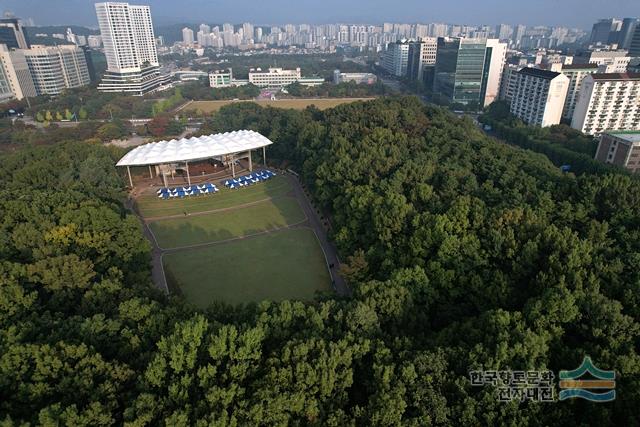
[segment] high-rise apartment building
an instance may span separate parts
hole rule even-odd
[[[500,42],[496,39],[481,39],[447,38],[438,38],[434,83],[434,92],[444,95],[453,103],[471,104],[476,102],[480,108],[492,102],[499,96],[499,89],[505,62],[506,44]]]
[[[530,125],[545,127],[559,124],[561,118],[569,83],[569,78],[560,73],[534,68],[524,68],[516,73],[515,87],[510,106],[511,113]]]
[[[182,35],[183,43],[188,46],[193,45],[194,41],[194,34],[193,30],[187,27],[186,27],[182,29]]]
[[[427,75],[431,75],[431,85],[433,78],[433,68],[435,68],[437,48],[437,38],[426,37],[418,41],[410,42],[409,45],[407,63],[407,76],[411,79],[425,82],[425,70]]]
[[[88,85],[90,81],[89,73],[85,57],[83,50],[75,46],[69,45],[62,45],[58,46],[34,46],[30,49],[21,51],[24,55],[27,64],[34,84],[37,95],[57,95],[67,88],[73,88]]]
[[[600,135],[603,131],[640,129],[640,74],[624,73],[615,73],[611,74],[591,74],[584,78],[570,126],[585,133],[593,135]]]
[[[402,77],[406,75],[407,71],[409,52],[409,42],[406,40],[402,40],[389,44],[385,53],[384,54],[382,62],[382,67],[389,73],[397,77]]]
[[[560,72],[569,78],[569,84],[562,115],[562,118],[570,122],[573,116],[577,100],[584,78],[590,74],[594,74],[598,72],[598,65],[594,64],[572,64],[568,65],[562,65]]]
[[[19,49],[29,49],[30,46],[19,20],[15,18],[5,18],[0,20],[0,44],[5,44],[8,48]]]
[[[630,47],[632,39],[634,35],[636,29],[640,23],[640,19],[636,18],[624,18],[622,24],[621,28],[618,34],[618,48],[628,50]]]
[[[167,78],[160,75],[156,46],[149,6],[141,6],[118,2],[108,2],[104,3],[96,3],[95,7],[107,61],[107,70],[98,89],[107,92],[124,92],[136,95],[141,95],[156,90],[166,82]]]
[[[634,174],[640,171],[640,131],[637,130],[633,131],[617,131],[605,132],[601,134],[600,139],[595,156],[596,160],[605,163],[613,164],[627,169]]]

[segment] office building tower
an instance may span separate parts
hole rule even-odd
[[[107,62],[107,69],[97,90],[108,92],[122,92],[140,96],[158,89],[168,82],[168,77],[160,75],[155,36],[153,30],[150,8],[146,6],[131,5],[127,3],[105,2],[107,3],[96,3],[95,7]]]
[[[0,44],[5,44],[8,48],[19,49],[29,49],[30,46],[21,24],[19,20],[15,18],[5,18],[0,20]]]
[[[419,41],[411,42],[409,44],[407,64],[407,75],[410,79],[425,82],[429,85],[429,79],[433,84],[433,71],[436,62],[437,42],[437,38],[426,37]],[[427,77],[425,80],[425,70]]]
[[[612,164],[628,169],[631,173],[637,173],[640,169],[640,130],[632,130],[630,131],[609,131],[601,134],[595,157],[600,162]]]
[[[640,22],[640,19],[636,18],[624,18],[622,22],[621,28],[618,34],[618,48],[622,49],[629,50],[635,32]]]
[[[75,46],[68,45],[53,46],[34,46],[30,49],[20,51],[23,53],[31,75],[37,95],[59,95],[64,89],[84,86],[90,84],[90,78],[85,56],[83,50]]]
[[[26,97],[33,97],[37,95],[31,73],[24,54],[24,50],[20,49],[14,50],[9,50],[6,45],[0,44],[0,65],[3,69],[10,90],[14,98],[20,100]]]
[[[559,124],[561,118],[569,83],[569,78],[560,73],[534,68],[524,68],[517,72],[514,91],[510,106],[511,113],[528,124],[543,127]]]
[[[387,49],[383,57],[382,66],[387,72],[397,77],[404,77],[407,73],[409,50],[409,42],[403,39],[394,43],[390,43],[387,47]]]
[[[434,92],[441,94],[454,103],[475,104],[479,107],[487,105],[497,98],[499,94],[499,88],[505,61],[506,49],[506,44],[500,42],[496,39],[488,39],[442,38],[438,39],[434,84]]]
[[[611,74],[591,74],[584,78],[571,123],[572,127],[590,135],[598,135],[605,131],[640,129],[640,74],[630,73],[613,73]]]
[[[573,116],[576,104],[582,85],[584,78],[590,74],[594,74],[598,72],[598,65],[594,64],[572,64],[570,65],[562,65],[559,72],[560,72],[569,78],[569,82],[567,94],[563,110],[562,118],[570,122]]]
[[[183,43],[188,46],[193,45],[194,41],[194,33],[192,29],[186,27],[182,29],[182,35]]]
[[[611,18],[607,19],[602,19],[597,21],[593,26],[590,39],[590,44],[608,44],[615,39],[616,35],[614,34],[619,30],[622,25],[622,21],[616,19]]]
[[[635,30],[629,47],[629,55],[632,57],[640,57],[640,25],[638,25]]]

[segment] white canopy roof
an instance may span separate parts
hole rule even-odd
[[[176,140],[162,141],[145,144],[133,149],[118,161],[117,166],[137,166],[201,160],[213,157],[242,152],[260,148],[274,143],[259,133],[251,130],[241,130],[232,132]]]

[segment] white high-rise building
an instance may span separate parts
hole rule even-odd
[[[565,75],[570,79],[569,86],[563,110],[563,119],[570,121],[572,119],[579,93],[581,89],[583,80],[587,75],[597,73],[599,67],[595,64],[571,64],[569,65],[561,65],[561,69],[557,70]]]
[[[263,31],[261,27],[257,27],[256,29],[255,27],[255,41],[259,44],[262,40],[263,35]]]
[[[166,82],[168,78],[160,76],[156,46],[150,10],[149,6],[142,6],[119,2],[95,3],[96,12],[107,61],[107,70],[98,89],[107,92],[126,92],[135,95],[141,95],[156,90]]]
[[[572,127],[590,135],[599,135],[603,132],[619,130],[635,130],[640,129],[640,73],[613,73],[611,74],[593,74],[586,76],[582,82],[582,87],[579,93],[571,124]]]
[[[183,43],[188,46],[193,45],[194,41],[194,34],[193,30],[187,27],[186,27],[182,29],[182,33]]]
[[[528,124],[544,127],[555,125],[560,123],[562,113],[569,84],[569,78],[560,73],[534,68],[524,68],[517,72],[514,91],[510,108],[511,113]]]
[[[484,101],[484,106],[491,104],[499,98],[501,81],[506,61],[507,43],[501,43],[499,39],[487,39],[486,46],[486,55],[490,58],[485,58],[490,61],[485,80]]]

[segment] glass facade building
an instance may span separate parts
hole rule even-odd
[[[468,104],[475,103],[482,105],[486,88],[491,56],[491,48],[487,49],[486,39],[478,39],[439,38],[434,83],[434,92],[442,94],[454,103]]]

